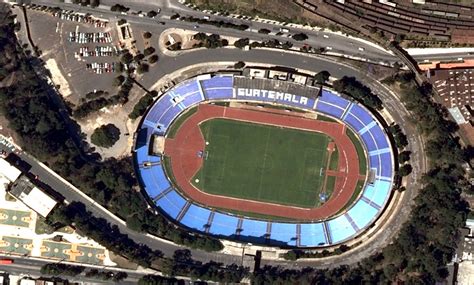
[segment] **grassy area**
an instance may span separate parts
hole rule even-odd
[[[334,170],[334,171],[338,170],[339,154],[337,147],[335,147],[335,149],[332,153],[330,159],[328,169],[330,170]]]
[[[317,116],[317,120],[321,121],[332,122],[337,122],[337,120],[331,118],[323,115],[318,114]]]
[[[165,156],[163,156],[162,159],[162,163],[164,167],[165,172],[167,176],[171,181],[174,186],[176,186],[177,185],[176,180],[173,173],[171,164],[171,160],[169,157]]]
[[[202,168],[192,180],[199,179],[195,186],[208,193],[253,200],[305,207],[313,207],[319,203],[319,196],[324,178],[321,174],[321,169],[326,169],[328,137],[324,134],[250,123],[224,119],[215,119],[201,123],[201,131],[209,144],[206,148],[207,157]]]
[[[366,175],[367,171],[367,159],[365,155],[365,151],[358,137],[348,128],[347,127],[346,132],[346,133],[354,145],[356,149],[358,157],[360,173],[362,175]]]
[[[168,130],[167,137],[172,138],[174,138],[181,125],[185,122],[187,118],[188,118],[192,115],[197,112],[197,106],[194,107],[189,109],[183,114],[176,119],[173,123]]]
[[[328,200],[332,194],[334,190],[335,186],[336,178],[335,176],[328,176],[326,182],[325,192],[327,196]]]

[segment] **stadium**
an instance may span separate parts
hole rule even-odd
[[[341,244],[362,235],[380,217],[391,196],[394,172],[394,161],[391,143],[380,121],[365,107],[329,89],[270,79],[252,78],[231,74],[205,74],[180,82],[157,99],[142,120],[135,137],[134,156],[138,176],[143,192],[150,203],[177,224],[200,233],[235,241],[283,247],[315,248]]]

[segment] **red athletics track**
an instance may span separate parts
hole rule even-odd
[[[173,139],[166,138],[164,154],[171,158],[171,165],[174,177],[180,188],[190,198],[201,204],[213,207],[224,208],[248,212],[306,220],[320,220],[335,214],[348,203],[356,187],[359,176],[359,168],[358,159],[355,147],[345,133],[345,126],[339,123],[329,122],[257,111],[204,104],[199,106],[197,112],[187,119],[182,125]],[[199,123],[213,118],[227,118],[237,120],[295,128],[304,130],[321,132],[331,137],[334,141],[340,153],[339,162],[339,172],[345,173],[341,180],[337,182],[333,193],[328,201],[318,208],[303,208],[216,195],[206,193],[193,186],[190,182],[202,165],[203,160],[197,156],[198,152],[205,149],[205,141],[199,127]]]

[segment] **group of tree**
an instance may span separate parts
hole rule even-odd
[[[255,41],[251,43],[249,39],[247,38],[242,38],[234,42],[234,46],[238,48],[242,49],[247,46],[252,47],[250,48],[262,47],[275,48],[290,49],[293,45],[292,43],[287,41],[285,42],[280,42],[279,40],[275,39],[271,39],[264,41],[261,42]]]
[[[127,12],[131,9],[127,7],[123,6],[125,5],[118,4],[116,4],[111,6],[111,11],[124,12],[126,13]]]
[[[394,140],[396,147],[400,150],[404,150],[408,145],[408,139],[398,124],[391,124],[388,129],[388,130],[391,134]],[[409,175],[412,171],[412,167],[409,163],[410,153],[409,151],[405,151],[400,153],[399,158],[403,159],[399,161],[400,166],[398,170],[398,175],[402,177],[405,176]]]
[[[215,34],[208,35],[205,33],[200,32],[194,35],[193,34],[193,39],[199,42],[193,44],[193,48],[200,47],[211,48],[217,48],[221,47],[228,46],[228,40],[224,39],[222,39],[219,35]]]
[[[77,4],[79,4],[83,6],[92,6],[90,7],[94,8],[100,5],[100,0],[72,0],[72,3]]]
[[[128,274],[125,272],[121,271],[117,272],[113,271],[103,271],[96,269],[89,269],[89,270],[85,272],[85,277],[100,279],[105,281],[110,280],[114,282],[119,282],[127,278]]]
[[[44,274],[56,276],[75,276],[80,274],[86,269],[82,266],[65,264],[63,263],[49,263],[43,265],[40,270],[41,273]]]
[[[231,22],[220,20],[219,21],[215,20],[210,20],[199,17],[187,16],[180,16],[179,14],[175,14],[170,17],[172,20],[177,19],[188,22],[192,22],[200,24],[206,24],[216,26],[216,27],[229,28],[235,29],[243,31],[248,29],[249,27],[248,25],[244,24],[235,24]]]
[[[382,102],[378,96],[372,93],[371,89],[360,82],[354,77],[345,76],[340,79],[333,82],[333,87],[337,92],[346,94],[370,108],[377,110],[383,109]]]
[[[44,87],[43,79],[37,76],[30,64],[31,59],[24,51],[24,47],[16,43],[14,17],[5,4],[0,4],[0,79],[6,79],[14,75],[15,80],[11,80],[8,85],[0,86],[0,112],[8,121],[8,127],[15,132],[19,143],[24,150],[45,163],[56,172],[91,197],[97,202],[125,220],[139,222],[138,230],[161,236],[178,243],[211,251],[223,249],[219,240],[189,232],[177,227],[161,215],[147,210],[148,204],[139,192],[138,180],[135,176],[131,156],[120,160],[114,159],[108,159],[101,161],[99,155],[90,151],[85,140],[83,150],[74,143],[71,132],[60,115],[59,108],[49,96]],[[97,110],[109,104],[109,99],[114,103],[121,103],[132,82],[128,77],[124,77],[118,94],[111,97],[93,99],[73,111],[80,117],[94,109]],[[98,236],[101,230],[94,234]]]
[[[95,145],[102,147],[108,148],[112,146],[119,140],[120,136],[120,129],[118,129],[115,125],[111,124],[106,124],[108,125],[103,125],[95,129],[91,136],[91,142]]]
[[[150,106],[153,101],[153,96],[149,94],[144,95],[134,107],[132,111],[129,115],[130,120],[131,119],[135,119],[143,115],[148,107],[149,106]]]
[[[120,87],[116,95],[108,97],[101,97],[87,101],[83,102],[78,106],[74,109],[73,113],[74,117],[79,118],[84,118],[90,114],[110,105],[121,104],[125,104],[128,100],[129,95],[134,83],[132,79],[128,76],[118,75],[114,80],[114,85],[118,85]]]

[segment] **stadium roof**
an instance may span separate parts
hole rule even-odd
[[[11,182],[12,182],[16,181],[21,174],[21,172],[19,169],[12,165],[3,158],[0,158],[0,175],[4,177],[10,181]]]

